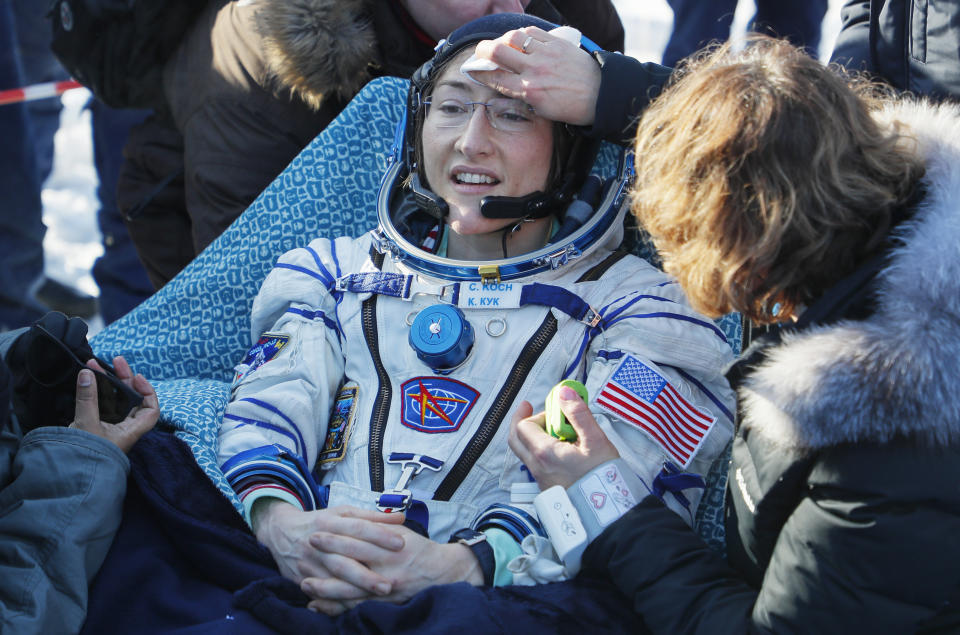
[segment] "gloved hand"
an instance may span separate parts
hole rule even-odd
[[[29,330],[14,341],[7,353],[6,360],[13,376],[14,395],[13,400],[14,410],[23,434],[39,426],[66,426],[73,420],[77,373],[85,362],[94,356],[87,339],[87,324],[79,318],[69,318],[60,312],[50,312],[31,326]]]

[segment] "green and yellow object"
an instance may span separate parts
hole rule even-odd
[[[566,386],[572,388],[584,401],[588,403],[588,392],[583,384],[575,380],[563,380],[552,388],[545,401],[546,425],[546,431],[552,436],[562,441],[574,442],[577,438],[577,434],[564,415],[560,407],[559,396],[559,388]]]

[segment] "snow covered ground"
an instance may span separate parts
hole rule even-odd
[[[90,113],[82,109],[89,95],[85,89],[76,89],[63,95],[63,110],[60,129],[55,140],[56,147],[53,171],[43,190],[44,220],[48,228],[44,243],[47,274],[95,296],[99,292],[90,273],[93,262],[102,252],[95,214],[98,204],[96,198],[97,177],[92,164],[92,144],[90,132]],[[644,61],[658,61],[669,37],[672,21],[672,13],[665,0],[613,0],[625,24],[627,53]],[[828,56],[839,29],[839,0],[831,0],[830,9],[825,19],[820,57]],[[742,32],[753,11],[753,0],[741,0],[734,21],[734,33]],[[91,335],[102,327],[102,320],[91,320]]]
[[[48,275],[64,282],[68,282],[88,293],[97,295],[98,290],[89,272],[94,261],[101,253],[100,235],[96,222],[96,212],[99,206],[96,196],[97,178],[92,159],[92,143],[89,112],[83,109],[90,93],[85,89],[67,91],[62,98],[64,108],[61,115],[61,125],[55,137],[55,153],[53,169],[43,189],[44,221],[48,229],[44,240],[45,266]]]

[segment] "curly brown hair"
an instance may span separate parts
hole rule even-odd
[[[677,278],[696,309],[715,317],[735,309],[758,323],[770,323],[793,315],[882,246],[889,231],[893,211],[908,200],[925,169],[912,140],[895,128],[880,126],[871,114],[894,96],[890,92],[836,68],[828,68],[786,42],[757,35],[739,53],[726,44],[706,52],[679,68],[669,86],[641,117],[636,138],[637,181],[633,191],[632,210],[660,252],[665,270]]]

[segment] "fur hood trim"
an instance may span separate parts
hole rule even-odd
[[[279,86],[291,90],[313,109],[319,109],[324,98],[334,94],[345,99],[352,97],[370,78],[368,67],[378,59],[378,48],[371,15],[371,5],[375,0],[266,0],[259,2],[260,8],[257,14],[257,29],[264,41],[264,53],[268,66]]]
[[[911,437],[934,447],[960,443],[960,268],[960,106],[934,105],[925,101],[905,101],[890,106],[877,117],[887,125],[898,121],[926,161],[926,194],[913,218],[900,229],[902,244],[896,248],[886,269],[880,275],[878,311],[867,320],[842,322],[785,337],[744,384],[740,396],[743,401],[744,427],[784,447],[816,449],[849,442],[885,442],[897,437]]]

